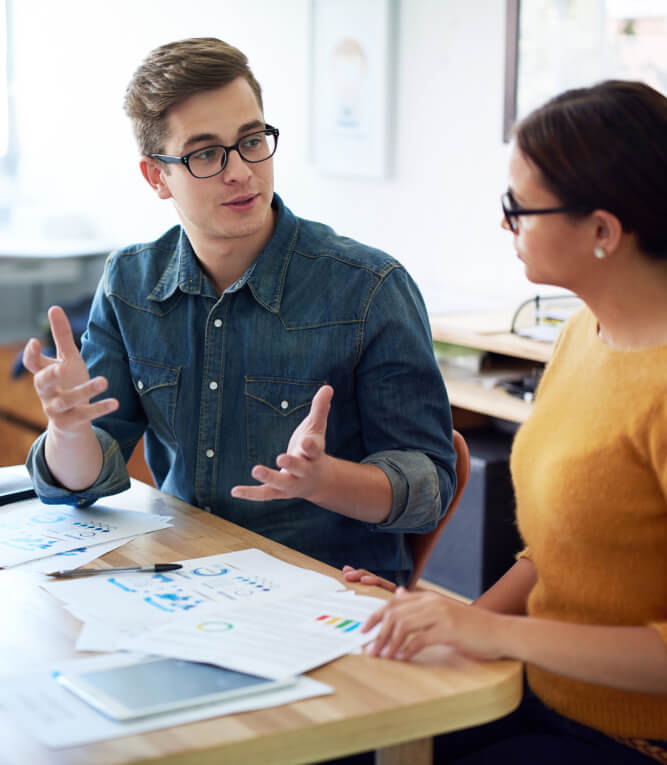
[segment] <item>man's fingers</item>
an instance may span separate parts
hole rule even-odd
[[[277,491],[270,486],[265,485],[257,486],[240,485],[232,488],[230,493],[232,497],[252,501],[267,501],[278,498],[280,496]]]
[[[119,404],[116,399],[110,398],[101,401],[67,410],[50,417],[51,422],[56,429],[63,431],[71,430],[72,428],[89,423],[106,415],[116,410]]]
[[[55,343],[58,358],[64,359],[79,353],[78,349],[75,343],[69,321],[65,313],[61,307],[57,306],[53,306],[48,310],[48,315],[51,328],[51,332]]]
[[[322,433],[326,432],[327,420],[334,391],[330,385],[324,385],[318,390],[313,398],[309,415],[310,421],[310,430],[313,432]]]
[[[54,363],[56,360],[45,356],[41,353],[41,346],[39,342],[36,338],[31,338],[26,344],[23,353],[22,361],[25,368],[34,375],[46,367]]]
[[[50,417],[77,408],[87,406],[92,398],[107,389],[108,385],[107,380],[101,376],[68,390],[60,391],[44,402],[44,411]]]

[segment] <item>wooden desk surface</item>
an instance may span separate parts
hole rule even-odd
[[[308,763],[365,750],[398,745],[449,730],[475,725],[507,714],[518,705],[522,690],[522,669],[517,661],[475,662],[443,650],[417,664],[374,659],[360,655],[348,655],[308,674],[336,688],[335,694],[268,709],[221,717],[164,730],[55,751],[42,746],[11,721],[0,719],[1,761],[13,765],[120,765],[155,762],[173,765],[211,765],[215,763]],[[109,565],[170,561],[256,547],[283,560],[343,579],[333,568],[188,505],[135,480],[131,491],[106,499],[104,503],[173,515],[174,527],[142,536],[102,558]],[[0,588],[4,605],[3,624],[0,634],[0,677],[32,669],[36,656],[47,662],[75,656],[74,643],[81,624],[54,598],[38,586],[42,576],[0,569]],[[384,596],[378,588],[354,586],[361,593]],[[389,748],[390,760],[398,755],[400,748]]]
[[[552,356],[553,344],[524,338],[509,331],[511,315],[493,313],[486,315],[482,314],[460,315],[434,315],[430,317],[431,328],[434,340],[540,362],[548,362]]]

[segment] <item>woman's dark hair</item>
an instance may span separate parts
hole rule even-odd
[[[546,186],[567,206],[606,210],[619,218],[625,232],[635,232],[641,250],[648,256],[667,260],[667,98],[642,82],[609,80],[590,87],[568,90],[534,111],[515,126],[514,133],[519,148],[541,171]]]

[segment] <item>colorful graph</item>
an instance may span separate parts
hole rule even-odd
[[[197,625],[197,629],[206,632],[225,632],[233,629],[233,624],[225,621],[217,620],[208,620]]]
[[[361,626],[361,622],[354,619],[324,614],[317,617],[316,619],[321,625],[342,631],[347,633],[352,632]]]

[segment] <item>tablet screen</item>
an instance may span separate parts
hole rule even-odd
[[[70,690],[101,711],[116,719],[126,719],[164,712],[199,704],[221,701],[241,695],[277,688],[293,682],[293,678],[279,681],[227,669],[214,665],[169,658],[151,659],[102,670],[77,673],[67,672],[58,675],[57,679]]]

